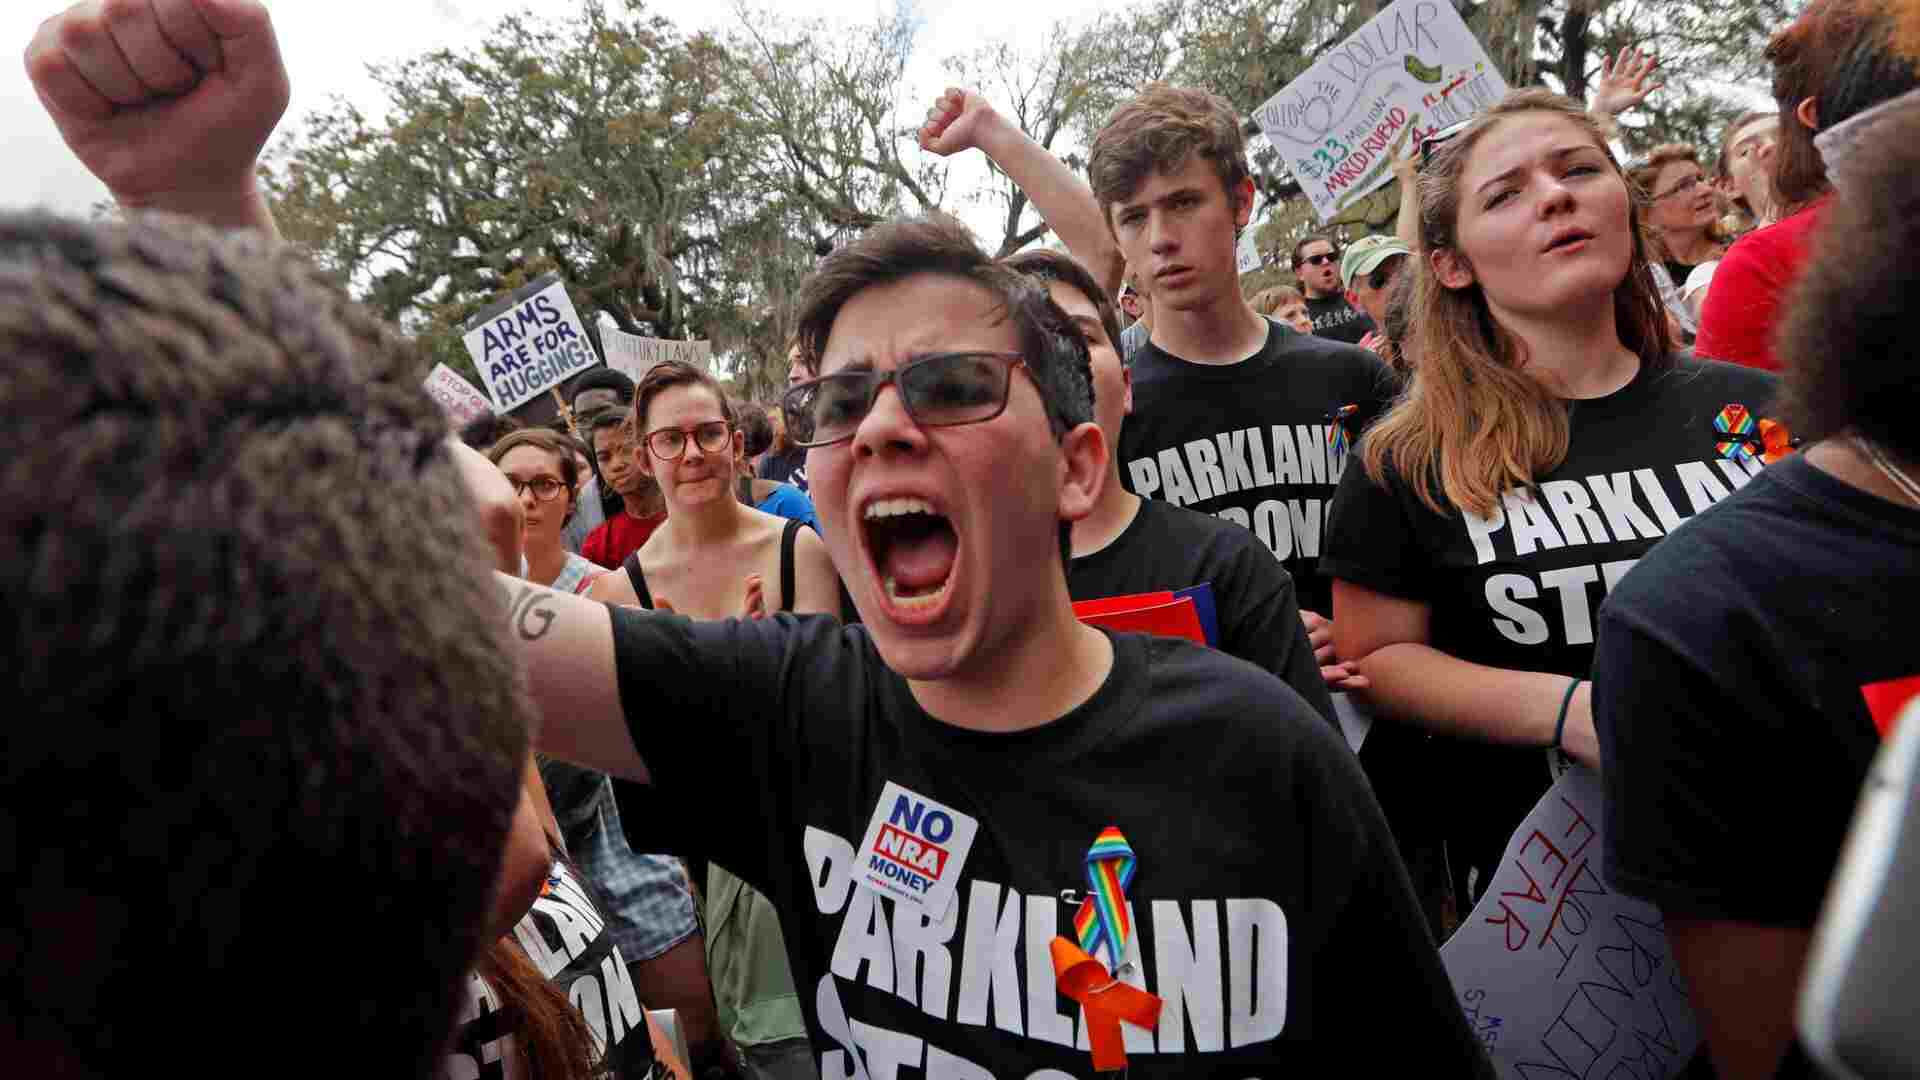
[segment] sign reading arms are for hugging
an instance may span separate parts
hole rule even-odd
[[[479,314],[467,324],[464,343],[498,412],[506,413],[600,362],[565,288],[556,275],[545,275]]]

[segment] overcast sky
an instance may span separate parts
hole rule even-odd
[[[567,0],[269,0],[292,82],[292,101],[281,131],[335,95],[344,95],[375,112],[382,100],[365,72],[367,65],[420,53],[436,47],[473,45],[503,13],[530,8],[551,14],[564,11]],[[0,207],[44,206],[79,214],[106,197],[104,190],[66,151],[26,78],[20,57],[40,22],[68,6],[59,0],[3,0],[0,4],[0,40],[8,43],[0,67],[0,131],[5,131],[6,167],[0,170]],[[912,78],[931,97],[942,81],[938,59],[1008,33],[1017,25],[1034,29],[1036,13],[1045,20],[1083,17],[1103,7],[1119,7],[1119,0],[973,0],[957,5],[941,1],[920,4],[922,24]],[[688,29],[723,26],[735,18],[727,0],[654,0],[648,8]],[[798,16],[817,15],[854,20],[895,6],[873,0],[776,0],[778,10]],[[992,208],[954,206],[984,234],[994,228]],[[955,192],[968,182],[956,173]]]

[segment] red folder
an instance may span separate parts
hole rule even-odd
[[[1139,632],[1184,638],[1203,645],[1208,642],[1194,602],[1190,597],[1174,598],[1171,591],[1075,602],[1075,616],[1084,623],[1122,632]]]

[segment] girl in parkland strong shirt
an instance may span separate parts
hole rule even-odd
[[[1361,467],[1346,470],[1334,500],[1322,570],[1333,578],[1337,653],[1356,663],[1380,720],[1368,737],[1402,764],[1380,778],[1383,804],[1416,807],[1444,841],[1461,911],[1485,887],[1512,832],[1551,782],[1549,751],[1557,747],[1590,767],[1599,764],[1590,703],[1595,614],[1607,592],[1657,540],[1747,482],[1786,433],[1766,418],[1775,380],[1764,373],[1675,354],[1641,235],[1642,206],[1580,105],[1547,91],[1515,92],[1459,131],[1428,142],[1421,180],[1421,264],[1412,321],[1420,359],[1405,396],[1365,437]]]

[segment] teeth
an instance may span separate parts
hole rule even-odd
[[[899,516],[916,513],[937,516],[931,505],[922,499],[914,497],[899,497],[901,498],[880,499],[868,504],[864,516],[869,520]]]
[[[951,580],[950,576],[941,582],[938,588],[928,593],[910,596],[900,594],[898,584],[892,575],[884,575],[883,580],[883,588],[892,604],[897,608],[904,610],[926,609],[935,605],[944,597]]]

